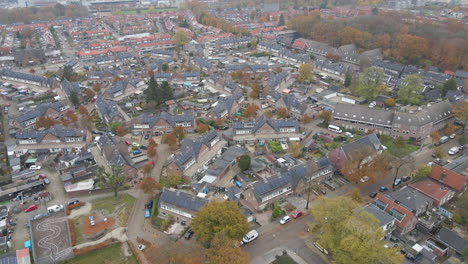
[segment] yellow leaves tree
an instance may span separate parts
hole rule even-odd
[[[455,125],[450,123],[451,124],[448,124],[444,131],[446,131],[444,132],[448,135],[456,132],[459,128],[459,127]]]
[[[307,124],[305,123],[310,123],[311,121],[312,120],[310,116],[306,114],[304,114],[301,118],[301,122]]]
[[[441,137],[439,133],[440,132],[434,131],[432,133],[431,131],[430,137],[431,135],[432,142],[434,142],[439,141]]]
[[[146,176],[140,184],[140,189],[146,194],[154,194],[157,190],[161,189],[161,185],[152,177],[150,176]]]
[[[462,122],[464,123],[464,126],[465,128],[468,121],[468,102],[466,101],[462,101],[464,102],[458,103],[453,107],[453,115]],[[468,85],[465,86],[468,87]]]
[[[288,115],[288,110],[286,108],[282,107],[278,109],[276,113],[279,118],[286,118]]]
[[[197,125],[197,129],[196,129],[199,134],[202,134],[208,131],[209,130],[209,126],[206,124],[200,123]]]
[[[184,30],[180,29],[178,30],[177,30],[174,36],[174,41],[176,45],[181,46],[186,44],[190,41],[190,37],[189,36]]]
[[[240,248],[239,241],[230,239],[221,234],[216,236],[213,240],[209,249],[207,249],[206,254],[209,263],[215,263],[244,264],[249,264],[249,254]]]
[[[313,69],[311,65],[309,64],[301,64],[298,71],[298,81],[301,82],[311,82],[313,79]]]

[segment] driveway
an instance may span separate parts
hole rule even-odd
[[[312,222],[312,216],[308,214],[296,219],[285,225],[281,225],[276,223],[272,224],[271,229],[261,232],[258,238],[252,242],[242,247],[246,251],[250,254],[250,263],[255,264],[266,264],[266,259],[270,259],[269,253],[276,248],[286,248],[295,253],[307,263],[314,264],[323,264],[330,263],[326,259],[312,244],[310,240],[310,236],[307,231],[307,223]]]

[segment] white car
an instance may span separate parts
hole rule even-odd
[[[34,170],[40,170],[41,168],[41,166],[37,165],[31,165],[29,168],[29,169]]]
[[[460,150],[460,148],[458,147],[452,147],[448,152],[449,155],[453,155],[457,154]]]
[[[280,224],[283,225],[289,222],[290,220],[291,222],[291,217],[289,216],[285,216],[280,220]]]
[[[369,177],[367,176],[365,176],[361,178],[360,181],[361,182],[363,183],[369,180]]]
[[[58,212],[62,210],[63,210],[64,206],[60,204],[61,205],[54,205],[47,208],[47,212],[51,213]]]
[[[345,136],[346,136],[350,138],[354,138],[354,135],[353,134],[349,132],[345,132]]]
[[[142,251],[147,247],[143,244],[139,244],[138,247],[139,250]]]
[[[243,238],[241,244],[245,244],[248,243],[252,241],[258,237],[258,232],[256,230],[252,230],[248,232]]]

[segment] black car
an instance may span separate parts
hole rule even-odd
[[[146,140],[148,140],[150,136],[149,135],[145,135],[144,138]]]
[[[149,200],[146,205],[147,210],[148,209],[151,209],[153,205],[153,200]]]
[[[440,141],[436,141],[434,144],[434,146],[440,146],[441,144],[441,142]]]
[[[184,234],[184,238],[188,240],[192,237],[194,233],[192,229],[190,229]]]
[[[408,181],[412,178],[409,176],[404,176],[400,179],[404,182]]]
[[[373,192],[369,194],[369,197],[374,198],[376,197],[377,193],[378,192]]]
[[[141,145],[140,144],[140,149],[147,150],[147,146]]]
[[[69,206],[77,203],[80,201],[77,199],[72,199],[67,202],[67,206]]]
[[[225,126],[219,129],[224,130],[226,130],[230,128],[227,126]]]

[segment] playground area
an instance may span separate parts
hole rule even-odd
[[[92,236],[105,230],[108,230],[113,228],[115,224],[115,220],[113,218],[109,217],[102,216],[98,216],[95,214],[90,214],[86,216],[88,217],[84,217],[82,218],[83,224],[83,232],[85,235]]]

